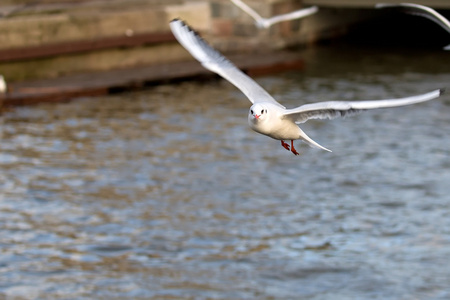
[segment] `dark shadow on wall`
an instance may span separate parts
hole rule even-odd
[[[350,27],[348,33],[345,37],[346,42],[359,44],[363,44],[377,46],[389,46],[423,48],[442,48],[450,44],[450,33],[436,23],[426,18],[418,16],[410,15],[399,12],[394,12],[386,11],[386,13],[380,12],[380,16],[370,20]],[[450,18],[450,11],[438,11],[448,19]]]

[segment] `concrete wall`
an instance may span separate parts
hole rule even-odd
[[[79,72],[108,70],[148,64],[165,63],[193,59],[173,38],[168,25],[170,20],[177,17],[184,19],[194,28],[202,33],[213,46],[226,53],[247,53],[272,51],[294,45],[313,43],[319,39],[333,37],[344,33],[347,25],[369,17],[371,13],[366,10],[359,11],[329,8],[321,9],[319,13],[304,19],[278,24],[268,29],[256,29],[252,19],[228,0],[81,0],[38,1],[5,0],[0,2],[0,12],[4,17],[0,19],[0,72],[10,81],[14,81],[37,78],[49,78]],[[247,3],[264,16],[270,16],[295,10],[303,7],[302,0],[246,0]],[[27,6],[22,3],[33,3]]]
[[[175,43],[168,26],[169,20],[176,16],[192,20],[192,25],[201,30],[208,30],[210,19],[210,6],[208,2],[200,1],[185,3],[181,1],[165,1],[164,5],[155,2],[133,0],[125,1],[107,1],[83,2],[76,4],[61,3],[18,8],[17,12],[0,19],[0,71],[9,81],[53,77],[74,72],[104,70],[129,67],[134,65],[178,61],[189,57],[185,51]],[[4,10],[11,8],[3,6]]]

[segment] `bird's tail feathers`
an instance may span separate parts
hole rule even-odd
[[[307,143],[310,147],[317,148],[330,152],[332,152],[332,151],[322,146],[313,140],[304,132],[299,128],[300,130],[300,135],[302,140]]]

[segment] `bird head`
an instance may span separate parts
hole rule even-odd
[[[266,107],[264,105],[260,104],[255,104],[251,106],[249,112],[249,119],[253,122],[260,122],[266,119],[268,111]]]

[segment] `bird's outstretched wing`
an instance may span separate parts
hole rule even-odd
[[[450,33],[450,22],[443,16],[433,9],[427,6],[410,3],[388,4],[390,3],[379,3],[374,6],[377,8],[397,8],[404,12],[408,14],[421,16],[429,19],[436,23],[446,30],[446,31]],[[450,50],[450,44],[443,49]]]
[[[404,98],[366,101],[331,101],[308,104],[292,109],[285,110],[284,117],[298,123],[303,123],[310,119],[330,119],[352,115],[365,110],[403,106],[428,101],[436,98],[445,92],[442,88],[428,93]]]
[[[265,20],[267,25],[265,26],[268,27],[276,23],[284,21],[298,19],[311,15],[315,13],[319,10],[317,6],[313,6],[311,7],[298,10],[288,13],[282,15],[278,15]]]
[[[185,49],[207,69],[218,74],[241,90],[248,98],[252,103],[263,102],[270,102],[283,108],[285,107],[277,102],[274,98],[252,79],[240,70],[231,62],[221,54],[206,43],[198,34],[182,21],[178,19],[174,19],[170,23],[171,30],[176,38]]]
[[[255,20],[258,27],[267,28],[271,26],[276,23],[289,20],[299,19],[308,16],[317,12],[319,7],[315,6],[311,7],[280,15],[274,16],[270,18],[263,18],[255,11],[241,0],[231,0],[234,4],[240,8],[248,14]]]

